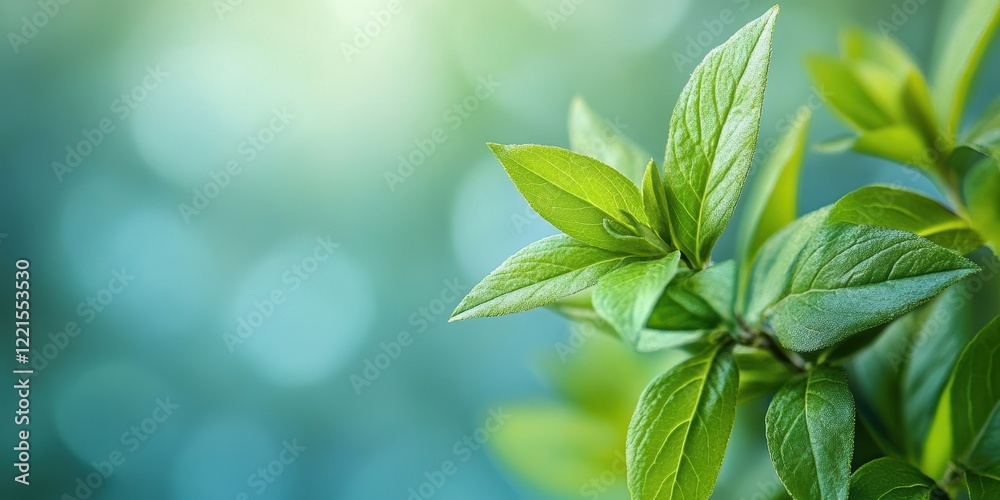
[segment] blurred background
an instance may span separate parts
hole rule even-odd
[[[32,304],[31,487],[4,478],[0,497],[52,499],[472,499],[627,498],[621,476],[624,427],[644,382],[676,360],[668,356],[639,357],[544,310],[491,320],[446,323],[460,296],[515,250],[556,231],[528,209],[484,142],[568,145],[565,114],[576,94],[661,160],[670,112],[691,71],[708,51],[773,4],[755,0],[434,0],[218,1],[31,0],[0,4],[0,25],[8,45],[0,48],[0,169],[0,263],[13,276],[15,258],[30,258]],[[779,136],[800,106],[823,100],[800,64],[810,51],[836,51],[838,30],[853,25],[899,37],[926,70],[944,3],[909,0],[788,1],[781,3],[760,142]],[[830,156],[811,152],[804,168],[802,211],[819,208],[860,185],[889,181],[934,192],[927,182],[896,165],[853,154]],[[766,402],[742,406],[716,498],[770,498],[781,490],[768,460],[761,423]],[[15,395],[8,385],[2,398],[4,457],[13,460]],[[813,145],[846,131],[822,104],[814,111]],[[976,88],[998,88],[1000,54],[991,50]],[[732,255],[731,233],[716,248],[717,261]],[[977,91],[970,106],[981,109],[990,95]],[[1,364],[8,373],[18,364],[6,353]]]

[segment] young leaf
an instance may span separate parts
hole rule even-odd
[[[934,58],[935,62],[932,81],[936,108],[939,116],[943,119],[946,136],[953,136],[960,122],[971,82],[986,49],[993,36],[1000,14],[1000,0],[971,0],[967,2],[955,3],[951,13],[955,16],[942,15],[942,27],[950,29]]]
[[[675,251],[662,259],[636,262],[623,266],[600,279],[594,291],[593,302],[596,311],[612,325],[626,339],[636,339],[639,333],[645,326],[659,298],[676,273],[678,268],[680,253]]]
[[[952,381],[951,402],[955,458],[965,465],[981,473],[1000,476],[1000,453],[996,452],[1000,444],[1000,368],[1000,317],[997,317],[977,334],[966,347],[955,368]]]
[[[934,481],[909,464],[893,458],[880,458],[866,464],[859,468],[850,479],[850,500],[909,500],[930,499],[937,486]]]
[[[862,188],[847,195],[835,204],[829,218],[830,222],[844,222],[852,224],[863,224],[907,231],[926,238],[935,243],[963,254],[969,253],[981,246],[982,241],[978,234],[969,226],[968,222],[937,201],[911,190],[891,186],[877,185]]]
[[[668,206],[660,172],[655,162],[650,160],[643,178],[641,195],[646,216],[650,223],[650,226],[661,240],[668,244],[671,240],[668,218]]]
[[[777,474],[793,498],[824,499],[846,499],[850,481],[850,466],[853,453],[854,419],[854,401],[849,388],[846,374],[843,370],[824,366],[818,366],[784,386],[775,396],[768,409],[765,420],[768,446]]]
[[[656,303],[647,325],[649,328],[671,332],[692,331],[708,331],[718,326],[721,321],[720,316],[706,300],[694,289],[692,279],[713,268],[697,273],[682,269],[670,284]]]
[[[647,163],[652,156],[625,135],[615,123],[599,115],[580,97],[575,97],[571,104],[569,118],[569,137],[572,150],[600,161],[617,169],[636,184],[640,184]]]
[[[453,312],[450,322],[478,317],[495,316],[515,313],[550,304],[558,299],[580,291],[596,284],[600,277],[612,271],[624,262],[629,256],[589,246],[564,235],[557,235],[536,242],[521,250],[508,259],[473,288]]]
[[[973,223],[982,236],[989,241],[994,253],[1000,255],[1000,211],[1000,163],[993,159],[986,159],[977,164],[967,175],[964,184],[964,197]]]
[[[825,207],[808,214],[790,224],[771,237],[760,250],[752,266],[749,282],[746,286],[748,292],[739,296],[745,298],[739,302],[737,311],[744,314],[744,321],[753,326],[758,326],[764,310],[779,300],[787,289],[793,264],[804,247],[826,220],[831,207]]]
[[[968,487],[970,500],[994,500],[1000,497],[1000,478],[992,477],[970,472],[966,474],[966,482]]]
[[[628,431],[626,453],[628,487],[634,500],[691,499],[708,499],[714,488],[734,422],[739,379],[733,355],[725,347],[716,345],[707,349],[655,379],[642,394]]]
[[[799,174],[805,149],[811,115],[810,108],[803,106],[799,110],[794,123],[776,145],[764,164],[749,194],[737,238],[737,253],[740,257],[740,267],[749,271],[750,264],[760,248],[772,235],[796,219],[797,215]]]
[[[875,101],[861,83],[850,66],[836,57],[824,55],[814,55],[807,58],[806,63],[807,70],[814,84],[822,88],[832,88],[837,89],[828,96],[832,109],[857,131],[873,130],[891,125],[894,121]]]
[[[709,260],[712,248],[726,226],[734,210],[750,166],[757,140],[760,117],[769,63],[774,22],[778,9],[776,5],[761,17],[745,26],[724,44],[711,51],[696,69],[681,94],[671,117],[664,178],[670,210],[672,241],[688,258],[695,267],[702,268]]]
[[[747,403],[765,395],[772,394],[786,384],[796,373],[789,365],[777,359],[773,353],[768,350],[737,345],[733,352],[739,371],[739,404]]]
[[[732,323],[735,323],[733,314],[735,301],[736,283],[736,263],[732,259],[710,267],[694,274],[686,281],[685,285],[706,303],[721,317]]]
[[[490,144],[491,148],[520,192],[536,212],[564,233],[584,243],[607,250],[644,254],[656,248],[642,240],[631,242],[615,237],[605,229],[605,219],[629,228],[629,218],[622,213],[628,213],[645,223],[640,192],[637,186],[616,170],[594,159],[556,147],[530,145],[510,146]]]
[[[939,293],[952,284],[978,270],[975,264],[953,252],[907,232],[870,226],[830,223],[823,226],[805,247],[794,265],[788,289],[781,301],[771,307],[768,314],[773,330],[784,347],[801,352],[812,351],[833,345],[862,330],[885,323],[911,310]]]

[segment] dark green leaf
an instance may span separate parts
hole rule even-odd
[[[734,422],[739,379],[733,355],[722,346],[712,346],[694,357],[670,370],[653,381],[644,392],[629,427],[626,450],[628,486],[634,500],[689,499],[707,499],[713,491]]]
[[[677,272],[680,253],[675,251],[662,259],[630,263],[608,274],[599,280],[594,292],[593,303],[596,311],[604,318],[626,339],[636,339],[639,333],[645,326],[659,298]]]
[[[866,464],[858,469],[851,478],[850,487],[850,500],[907,500],[930,499],[935,487],[935,482],[907,463],[891,458],[881,458]]]
[[[787,364],[780,361],[768,350],[737,345],[734,349],[734,357],[738,366],[740,383],[739,390],[739,403],[742,404],[775,392],[787,383],[790,378],[796,374]]]
[[[970,500],[995,500],[1000,498],[1000,478],[991,477],[970,472],[966,476],[966,480],[968,487]]]
[[[569,134],[571,149],[579,153],[596,159],[617,169],[637,185],[641,182],[646,165],[652,156],[625,135],[616,123],[599,115],[579,96],[572,101],[569,117]]]
[[[748,172],[756,145],[761,111],[770,57],[774,21],[779,9],[775,6],[761,17],[745,26],[724,44],[710,52],[695,70],[680,96],[671,118],[664,177],[669,205],[672,241],[685,254],[695,267],[701,268],[709,261],[713,246],[725,228],[734,210]]]
[[[804,248],[792,269],[792,276],[785,296],[769,310],[770,323],[782,345],[795,351],[806,352],[830,346],[858,332],[887,322],[915,308],[957,281],[977,271],[977,266],[960,255],[907,232],[871,226],[832,223],[823,226]]]
[[[820,366],[791,381],[778,392],[771,403],[766,416],[766,429],[768,446],[777,474],[793,498],[814,499],[846,499],[850,480],[850,467],[853,450],[854,422],[854,402],[848,385],[846,373],[842,370],[825,366]]]
[[[977,334],[966,347],[955,368],[952,384],[951,399],[952,418],[955,458],[964,464],[979,472],[992,475],[1000,475],[1000,392],[1000,316]]]
[[[615,237],[605,229],[605,219],[622,226],[630,227],[629,218],[624,213],[632,214],[642,222],[646,222],[638,187],[617,171],[594,159],[560,148],[531,145],[507,146],[490,144],[491,148],[504,167],[517,188],[536,212],[564,233],[584,243],[603,249],[643,254],[660,251],[650,244],[637,238],[632,242]]]
[[[965,220],[937,201],[914,191],[898,187],[879,185],[859,189],[845,196],[835,204],[829,218],[830,222],[844,222],[854,224],[863,224],[907,231],[928,239],[935,243],[963,254],[969,253],[982,245],[982,240]]]
[[[451,320],[455,321],[478,317],[495,316],[520,312],[545,305],[594,285],[603,276],[621,265],[629,256],[588,246],[567,236],[559,235],[538,241],[521,250],[508,259],[473,288],[453,312]]]

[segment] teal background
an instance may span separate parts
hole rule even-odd
[[[454,444],[489,423],[489,413],[508,402],[556,398],[537,365],[569,337],[566,322],[547,311],[449,325],[446,320],[458,297],[511,253],[555,230],[529,211],[484,142],[567,145],[566,112],[576,94],[661,159],[672,105],[698,59],[772,4],[753,0],[563,0],[563,17],[558,0],[409,1],[361,0],[262,2],[75,0],[66,3],[4,2],[0,9],[0,93],[3,104],[0,120],[0,264],[12,282],[15,258],[31,259],[33,377],[31,407],[32,485],[27,489],[4,477],[0,498],[78,498],[77,484],[118,451],[123,462],[90,493],[94,499],[318,499],[403,499],[450,459],[458,468],[433,494],[438,499],[554,498],[513,472],[489,447],[457,451]],[[880,21],[891,23],[902,0],[782,3],[760,140],[778,137],[782,122],[814,93],[800,62],[809,51],[835,51],[837,31],[851,24],[878,31]],[[890,163],[852,154],[829,156],[811,152],[803,173],[802,211],[826,205],[857,186],[893,181],[931,191],[929,183]],[[778,487],[763,447],[762,404],[743,407],[716,497],[763,498]],[[894,32],[927,70],[942,5],[927,1]],[[1000,81],[997,52],[990,50],[970,107],[980,109]],[[0,437],[8,464],[13,456],[15,392],[4,383]],[[268,482],[252,483],[255,471],[272,463],[292,441],[305,449]],[[811,131],[813,145],[846,131],[826,108],[820,108]],[[89,136],[101,138],[73,169],[52,168]],[[167,397],[177,408],[161,422],[142,424]],[[25,37],[23,16],[48,19],[31,37]],[[373,22],[372,11],[384,21],[367,43],[357,32]],[[732,233],[716,249],[717,261],[732,255]],[[677,64],[694,39],[693,62]],[[6,352],[0,364],[8,374],[16,363]],[[144,439],[122,438],[135,425]],[[135,276],[123,288],[114,273]]]

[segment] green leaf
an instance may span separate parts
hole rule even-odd
[[[626,449],[628,486],[634,500],[689,499],[707,499],[713,491],[734,423],[739,379],[735,362],[731,353],[723,347],[716,345],[675,367],[653,381],[643,393],[629,428]]]
[[[491,148],[516,186],[533,210],[566,234],[582,242],[599,248],[641,254],[664,253],[648,242],[628,243],[610,234],[605,228],[605,219],[621,226],[631,227],[629,218],[625,213],[635,216],[639,221],[646,222],[640,193],[637,187],[618,171],[594,159],[556,147],[529,145],[507,146],[490,144]]]
[[[731,323],[735,323],[734,310],[736,287],[736,263],[732,259],[714,265],[693,275],[685,282],[685,286],[712,308],[717,315]]]
[[[678,270],[680,253],[675,251],[662,259],[630,263],[608,274],[599,280],[594,292],[593,303],[596,311],[612,325],[626,339],[636,339],[639,333],[645,326],[659,298]]]
[[[617,169],[636,184],[641,182],[646,165],[652,156],[625,135],[615,123],[599,115],[580,97],[575,97],[571,104],[569,118],[569,137],[572,150],[600,161]]]
[[[671,332],[690,331],[705,331],[713,329],[721,323],[721,317],[706,300],[699,293],[695,291],[693,286],[703,280],[691,281],[701,274],[682,269],[666,289],[657,302],[647,324],[649,328]],[[699,285],[704,289],[704,285]]]
[[[1000,14],[1000,0],[970,0],[966,2],[954,2],[951,11],[951,15],[941,15],[943,43],[936,44],[941,48],[935,54],[932,84],[935,107],[943,122],[946,137],[953,137],[961,120],[972,79],[976,72],[983,55],[993,36]]]
[[[964,196],[968,211],[975,227],[984,238],[989,241],[994,253],[1000,255],[1000,211],[1000,162],[992,159],[986,159],[977,164],[966,176],[964,184]]]
[[[955,457],[962,463],[979,472],[992,475],[1000,475],[1000,428],[1000,316],[980,331],[966,347],[955,368],[953,376],[951,396],[952,417]]]
[[[654,161],[650,160],[642,182],[642,198],[644,210],[651,227],[656,234],[663,242],[668,244],[671,240],[668,217],[669,211],[662,180],[659,169]]]
[[[969,492],[970,500],[995,500],[1000,497],[1000,478],[991,477],[970,472],[966,474],[966,480]]]
[[[764,310],[780,300],[787,289],[791,275],[790,271],[799,254],[807,243],[815,234],[826,220],[831,207],[825,207],[808,214],[790,224],[771,237],[760,250],[753,264],[747,286],[748,292],[740,296],[745,298],[746,304],[738,304],[738,312],[742,312],[745,320],[750,326],[758,326]]]
[[[782,137],[768,157],[754,183],[746,203],[746,207],[739,229],[737,244],[737,253],[740,257],[740,266],[748,272],[750,264],[759,250],[770,237],[797,218],[799,174],[805,150],[811,113],[810,108],[803,106],[799,110],[795,120],[787,132]]]
[[[907,463],[891,458],[880,458],[863,465],[853,474],[850,484],[850,500],[906,500],[929,499],[936,486],[935,482]]]
[[[775,396],[768,409],[765,420],[768,446],[777,474],[793,498],[824,499],[846,499],[850,480],[850,466],[853,453],[854,419],[854,402],[848,384],[846,373],[840,369],[823,366],[818,366],[784,386]]]
[[[836,57],[824,55],[814,55],[807,58],[806,67],[814,84],[820,88],[831,88],[836,90],[829,93],[828,100],[833,110],[857,131],[872,130],[882,128],[893,124],[893,118],[887,114],[873,98],[859,80],[850,66]]]
[[[775,392],[787,383],[796,373],[785,363],[780,361],[769,350],[737,345],[734,349],[734,355],[739,371],[739,403],[743,404]]]
[[[933,166],[927,162],[925,158],[928,148],[922,135],[910,125],[903,124],[889,126],[864,132],[860,135],[852,145],[852,149],[861,153],[890,160],[899,163],[916,167],[925,170],[930,170]]]
[[[515,313],[550,304],[558,299],[572,294],[594,285],[604,275],[612,271],[624,262],[628,256],[589,246],[564,235],[557,235],[536,242],[521,250],[508,259],[473,288],[452,313],[451,322],[478,317],[496,316]]]
[[[672,241],[688,258],[695,267],[702,268],[709,261],[712,248],[725,228],[734,210],[748,172],[756,145],[763,99],[769,64],[774,21],[779,9],[775,6],[761,17],[745,26],[724,44],[711,51],[696,69],[681,94],[671,117],[664,177],[670,209]]]
[[[845,196],[834,205],[829,218],[830,222],[844,222],[852,224],[863,224],[907,231],[928,239],[933,242],[963,254],[969,253],[981,246],[982,241],[978,234],[969,226],[967,221],[937,201],[917,192],[898,187],[877,185],[859,189]]]
[[[990,155],[996,160],[1000,161],[1000,97],[994,99],[986,109],[981,112],[980,117],[971,128],[966,138],[966,142],[972,145],[978,150]]]
[[[977,266],[960,255],[907,232],[871,226],[832,223],[823,226],[803,249],[792,270],[792,276],[785,297],[770,309],[768,314],[773,330],[784,347],[801,352],[812,351],[833,345],[860,331],[885,323],[917,307],[959,280],[976,272]]]
[[[891,323],[869,349],[859,354],[851,364],[855,393],[860,408],[870,408],[869,412],[860,412],[874,430],[883,436],[883,442],[892,446],[892,453],[916,462],[922,459],[934,416],[954,366],[972,333],[969,323],[971,313],[968,302],[956,287],[952,287],[928,304]]]

